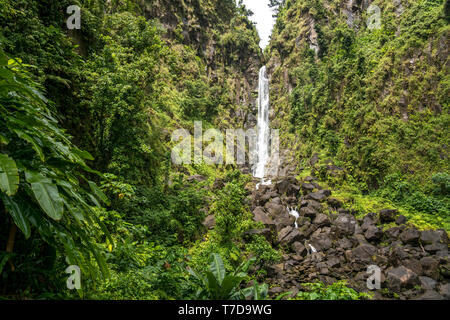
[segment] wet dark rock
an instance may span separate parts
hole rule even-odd
[[[436,280],[439,278],[439,263],[437,260],[432,257],[425,257],[420,260],[420,262],[423,272],[424,275]]]
[[[280,287],[273,287],[269,289],[269,294],[272,295],[278,295],[284,292],[284,289]]]
[[[327,201],[328,205],[333,208],[338,209],[336,208],[341,208],[342,206],[342,202],[339,200],[335,198],[328,198]]]
[[[301,241],[303,238],[303,234],[297,229],[289,226],[284,228],[283,228],[278,235],[278,241],[279,243],[284,245],[288,245],[296,241]]]
[[[213,184],[212,188],[215,190],[219,189],[219,190],[223,188],[225,186],[225,182],[221,179],[220,178],[216,178]]]
[[[278,264],[272,265],[267,268],[267,275],[270,277],[282,277],[282,276],[284,269],[284,263],[280,263]]]
[[[318,214],[313,221],[313,223],[319,226],[319,227],[328,226],[330,225],[330,221],[327,215],[323,214]]]
[[[352,216],[348,214],[340,214],[337,218],[333,223],[333,229],[336,234],[340,237],[347,236],[349,236],[353,234],[355,230],[356,219]]]
[[[399,215],[401,216],[398,216],[395,222],[397,225],[401,225],[406,223],[407,221],[406,217],[403,215]]]
[[[362,244],[364,245],[360,245],[352,250],[351,253],[351,259],[358,262],[362,262],[367,263],[372,261],[372,257],[375,255],[377,250],[376,247],[369,244]]]
[[[275,224],[271,217],[267,214],[266,213],[262,207],[256,207],[253,211],[253,220],[257,222],[260,222],[267,226],[273,225]]]
[[[287,209],[282,205],[271,202],[267,202],[264,207],[268,214],[273,217],[277,216],[284,213],[287,213]]]
[[[301,188],[304,194],[306,194],[310,193],[315,189],[314,185],[313,185],[310,183],[303,183],[301,186]]]
[[[362,223],[361,228],[364,232],[368,230],[369,227],[374,226],[375,226],[376,222],[375,223],[374,215],[369,213],[363,219]]]
[[[444,299],[440,294],[433,290],[427,290],[425,293],[415,298],[415,300],[442,300]]]
[[[319,212],[310,206],[305,207],[301,208],[299,213],[309,218],[314,219],[318,213]]]
[[[384,209],[379,212],[379,218],[381,223],[387,223],[394,222],[396,219],[396,215],[398,214],[398,210],[394,209]]]
[[[319,234],[318,236],[311,238],[310,243],[317,249],[315,250],[321,251],[325,251],[331,248],[332,244],[331,239],[326,235]]]
[[[424,246],[424,250],[432,254],[436,254],[439,252],[445,253],[448,252],[448,246],[447,244],[439,243],[435,243],[427,245]]]
[[[407,244],[411,244],[415,245],[417,244],[421,234],[420,233],[417,229],[413,228],[409,228],[405,230],[400,234],[400,239],[403,243]]]
[[[274,223],[276,227],[277,232],[278,232],[282,229],[287,226],[293,226],[295,222],[295,217],[286,213],[278,216],[274,219]]]
[[[420,285],[422,289],[427,290],[433,290],[436,288],[437,282],[437,281],[429,277],[424,276],[420,276],[419,279],[421,284]]]
[[[292,249],[297,255],[305,257],[307,253],[307,251],[304,245],[300,242],[294,242],[292,245]]]
[[[398,238],[399,237],[402,230],[402,228],[400,227],[394,227],[389,229],[388,229],[384,231],[385,236],[391,240],[394,240]]]
[[[381,229],[373,225],[371,227],[370,225],[364,235],[367,240],[372,242],[380,240],[382,237],[383,233]]]
[[[387,272],[386,281],[387,287],[394,292],[398,292],[402,289],[411,289],[416,285],[420,285],[420,281],[417,275],[411,270],[403,266],[401,266],[396,268],[392,269]]]
[[[343,239],[339,239],[338,244],[339,248],[341,248],[345,250],[347,249],[351,249],[353,246],[353,242],[348,239],[349,238],[341,238]]]
[[[423,272],[422,267],[420,261],[414,258],[409,258],[411,259],[407,259],[401,262],[402,265],[411,270],[416,274],[418,275],[422,275]]]
[[[450,283],[444,283],[446,284],[441,284],[439,290],[440,295],[442,295],[446,300],[450,299]]]
[[[312,193],[310,193],[307,195],[305,197],[306,200],[313,200],[321,202],[322,201],[326,199],[327,197],[326,193],[324,192],[322,192],[326,190],[320,190],[322,191]],[[328,191],[327,189],[326,191]]]
[[[438,230],[430,230],[422,231],[420,237],[420,241],[424,244],[428,244],[441,243],[448,244],[449,242],[447,234],[448,233],[444,230],[440,229]]]

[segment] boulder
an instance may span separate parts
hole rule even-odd
[[[424,250],[432,254],[436,254],[440,253],[444,254],[444,255],[448,253],[448,245],[443,243],[435,243],[427,245],[424,246]]]
[[[414,300],[442,300],[444,299],[440,294],[433,290],[427,290],[425,293],[415,298]]]
[[[418,275],[422,275],[422,267],[420,261],[414,258],[409,258],[411,259],[406,259],[402,261],[401,262],[402,265],[407,268],[411,270],[416,274]]]
[[[396,268],[392,269],[387,272],[386,283],[388,288],[393,291],[398,292],[402,289],[411,289],[416,285],[420,285],[420,281],[417,275],[411,270],[403,266],[401,266]]]
[[[344,250],[349,249],[351,249],[353,246],[353,242],[347,238],[343,238],[338,240],[338,247]]]
[[[362,244],[364,245],[360,245],[352,250],[351,253],[351,259],[358,262],[368,263],[372,261],[372,257],[376,254],[377,248],[369,244]]]
[[[296,241],[300,241],[304,238],[303,237],[302,233],[297,229],[290,226],[286,226],[288,227],[283,228],[278,235],[278,241],[280,244],[284,244],[288,245]]]
[[[331,197],[327,199],[327,202],[329,206],[336,209],[342,207],[342,202],[339,200],[335,198],[331,198]]]
[[[332,244],[331,240],[328,235],[318,234],[320,235],[311,238],[310,243],[317,251],[325,251],[331,248]]]
[[[367,240],[372,242],[380,240],[383,234],[382,230],[374,225],[370,225],[364,235]]]
[[[267,215],[262,207],[258,206],[253,211],[253,220],[257,222],[260,222],[267,226],[273,225],[275,224],[271,217]]]
[[[309,183],[303,183],[301,186],[301,188],[304,194],[306,194],[310,193],[314,190],[315,186]]]
[[[281,214],[285,214],[287,211],[287,209],[283,206],[279,204],[277,204],[271,201],[271,202],[266,203],[264,207],[266,211],[271,217],[275,217]]]
[[[318,214],[312,222],[320,227],[324,226],[328,226],[330,225],[330,221],[327,215],[320,213],[322,214]]]
[[[356,219],[352,216],[348,214],[340,214],[333,223],[333,230],[339,237],[348,236],[352,235],[355,231]]]
[[[269,289],[268,293],[271,295],[278,295],[284,292],[284,289],[280,287],[273,287]]]
[[[303,257],[306,256],[307,252],[306,248],[305,247],[302,243],[297,241],[292,244],[292,250],[298,255]]]
[[[277,238],[278,238],[278,242],[281,243],[281,242],[284,238],[285,237],[294,229],[292,226],[286,226],[279,232]]]
[[[398,214],[398,210],[394,209],[384,209],[380,211],[379,212],[379,218],[381,223],[387,223],[394,222],[396,219],[396,215]]]
[[[301,232],[297,229],[294,228],[289,234],[282,239],[282,243],[284,243],[288,245],[296,241],[300,241],[303,240],[303,236]]]
[[[434,290],[436,287],[437,283],[438,282],[433,279],[425,276],[421,276],[419,277],[420,283],[420,285],[422,289],[427,290]]]
[[[398,227],[395,227],[385,230],[384,234],[391,240],[394,240],[398,238],[402,230],[402,228]]]
[[[369,227],[374,226],[375,226],[375,221],[372,214],[367,214],[363,219],[362,223],[361,228],[364,232],[368,230]]]
[[[450,283],[444,283],[446,284],[441,284],[440,287],[439,291],[440,295],[442,295],[446,300],[450,299]]]
[[[413,228],[409,228],[405,230],[400,234],[400,239],[403,243],[407,244],[411,244],[414,245],[418,244],[418,241],[421,235],[421,234],[417,229]]]
[[[303,207],[301,208],[299,213],[302,215],[312,219],[314,219],[318,213],[315,209],[310,206],[306,206],[308,207]]]
[[[214,182],[212,187],[214,190],[218,189],[222,189],[225,185],[225,183],[223,179],[217,178],[216,178]]]
[[[400,217],[399,215],[395,221],[396,224],[398,225],[402,225],[406,223],[407,221],[406,217],[404,215],[400,215]]]
[[[425,257],[420,260],[420,262],[422,269],[424,275],[429,277],[435,280],[438,280],[439,276],[439,262],[435,259],[432,257]]]
[[[295,221],[295,217],[291,215],[287,214],[283,214],[278,216],[274,219],[274,223],[277,231],[278,233],[279,231],[287,226],[294,226]]]
[[[322,191],[324,190],[320,190],[319,192],[310,193],[307,195],[305,197],[306,200],[313,200],[321,202],[327,198],[327,195],[323,192]]]
[[[430,230],[422,231],[420,237],[420,241],[424,244],[428,244],[441,243],[448,244],[449,242],[448,238],[447,233],[445,230],[441,229],[437,230]]]

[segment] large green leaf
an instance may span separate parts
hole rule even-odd
[[[17,226],[24,234],[26,239],[30,238],[31,231],[30,224],[27,218],[26,217],[24,210],[18,203],[9,197],[7,196],[2,196],[1,198],[7,210],[13,219],[14,222]]]
[[[19,184],[19,174],[17,166],[14,160],[7,155],[0,153],[0,189],[4,192],[9,196],[14,195],[17,191]]]
[[[96,196],[104,203],[108,205],[110,204],[110,202],[108,198],[102,191],[94,182],[90,181],[88,181],[88,183],[91,189]]]
[[[35,141],[39,138],[35,137],[33,138],[21,130],[14,129],[13,131],[18,135],[18,137],[26,141],[31,144],[33,148],[36,152],[41,160],[42,161],[46,160],[43,152],[42,149],[37,141]]]
[[[55,220],[60,220],[62,216],[64,208],[63,200],[59,194],[57,186],[53,183],[51,179],[45,177],[39,173],[26,171],[26,180],[30,183],[31,187],[36,199],[41,207],[48,216]]]
[[[212,253],[212,259],[210,267],[211,272],[213,273],[217,280],[219,284],[220,286],[225,276],[225,272],[226,272],[223,261],[220,255],[216,253]]]

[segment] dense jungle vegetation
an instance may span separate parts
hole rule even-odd
[[[396,208],[420,229],[428,228],[450,230],[449,113],[448,38],[450,29],[448,0],[402,0],[400,4],[386,0],[373,1],[383,10],[381,28],[372,31],[365,26],[368,15],[358,0],[343,14],[348,2],[333,0],[301,0],[269,1],[278,14],[270,45],[262,52],[257,31],[250,19],[251,13],[240,1],[228,0],[0,0],[0,299],[268,299],[271,267],[281,261],[288,248],[272,246],[273,240],[256,231],[265,225],[253,217],[253,208],[247,196],[254,188],[251,175],[234,165],[174,165],[171,160],[172,132],[180,127],[193,131],[194,121],[201,120],[204,128],[250,128],[257,110],[258,69],[266,63],[271,74],[271,127],[280,129],[282,146],[291,151],[299,179],[312,175],[318,178],[346,208],[353,208],[361,215],[387,208]],[[368,299],[372,296],[347,287],[342,280],[330,285],[319,282],[310,284],[293,299]],[[67,266],[79,265],[82,275],[81,290],[67,290]],[[81,7],[81,29],[68,30],[66,23],[70,4]],[[215,226],[210,228],[204,219],[214,215]]]
[[[449,138],[449,105],[448,62],[449,8],[448,1],[321,1],[288,1],[273,1],[279,11],[270,46],[266,51],[274,75],[271,83],[272,93],[272,104],[281,114],[273,125],[289,128],[290,134],[285,134],[285,141],[296,145],[295,157],[301,165],[339,188],[342,200],[368,208],[367,213],[376,208],[378,203],[390,203],[400,207],[420,225],[440,227],[448,230],[450,221],[448,144]],[[368,28],[375,11],[369,11],[369,5],[377,5],[381,11],[379,28]],[[331,163],[344,170],[328,174],[324,168]]]

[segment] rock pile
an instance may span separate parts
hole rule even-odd
[[[286,252],[281,263],[270,267],[267,282],[276,285],[270,292],[274,295],[287,291],[298,292],[302,283],[320,280],[328,285],[338,280],[347,280],[350,286],[361,292],[368,292],[367,280],[370,275],[367,271],[369,266],[376,265],[381,271],[381,289],[374,291],[376,299],[398,298],[403,299],[450,299],[450,264],[448,251],[449,239],[445,230],[432,230],[420,231],[412,225],[408,224],[407,219],[395,210],[388,209],[368,214],[360,219],[355,216],[356,212],[343,209],[340,201],[332,197],[332,192],[321,187],[313,177],[308,177],[303,181],[297,181],[293,176],[279,179],[269,186],[261,186],[249,195],[255,221],[261,222],[265,227],[261,230],[251,230],[262,235],[271,240],[273,246]],[[298,228],[294,227],[295,218],[288,213],[288,207],[298,207],[299,216],[297,220]],[[311,245],[318,252],[311,252]]]

